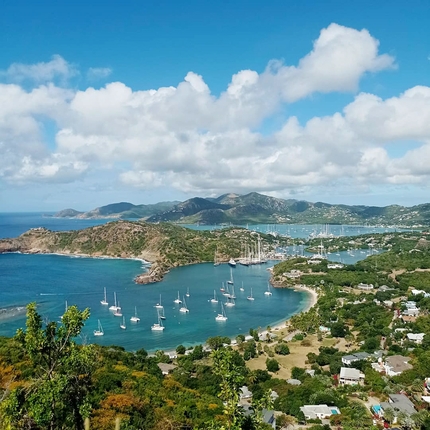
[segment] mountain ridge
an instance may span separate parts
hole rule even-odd
[[[318,201],[314,203],[303,200],[277,198],[254,192],[242,195],[229,193],[213,198],[194,197],[182,202],[164,202],[148,205],[135,205],[125,202],[115,203],[97,208],[87,212],[81,212],[70,209],[63,210],[54,215],[60,217],[83,218],[114,218],[118,219],[137,218],[145,219],[149,222],[170,222],[186,224],[200,223],[209,225],[216,224],[300,223],[305,224],[351,224],[394,225],[414,227],[425,227],[430,225],[430,202],[409,207],[399,205],[379,206],[333,204]]]

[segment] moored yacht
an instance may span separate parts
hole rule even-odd
[[[231,267],[236,267],[237,264],[236,261],[232,258],[231,257],[228,263]]]

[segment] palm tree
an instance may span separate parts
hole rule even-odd
[[[419,429],[423,427],[426,422],[430,417],[430,412],[426,410],[423,409],[411,415],[411,418],[414,423],[414,426]]]
[[[420,379],[415,379],[412,383],[410,387],[411,391],[415,393],[422,393],[424,388],[423,381]]]
[[[388,408],[383,411],[383,417],[387,422],[391,424],[393,422],[396,415],[393,409],[392,408]]]

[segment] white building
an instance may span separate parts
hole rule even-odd
[[[365,375],[357,369],[353,368],[343,367],[341,367],[339,378],[339,381],[340,385],[358,385],[362,383],[364,381]]]
[[[425,335],[425,333],[407,333],[407,336],[408,340],[417,344],[421,344]]]
[[[322,405],[305,405],[299,409],[303,412],[306,419],[324,419],[328,418],[332,415],[340,414],[340,410],[334,406],[328,406],[324,404]]]

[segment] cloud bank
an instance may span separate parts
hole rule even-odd
[[[285,195],[327,187],[368,187],[374,184],[426,184],[430,176],[430,88],[422,86],[411,88],[396,97],[384,100],[372,94],[357,92],[361,79],[367,74],[396,68],[394,57],[378,52],[379,42],[365,30],[360,31],[334,24],[321,31],[310,52],[295,65],[286,65],[276,60],[270,62],[262,73],[244,69],[234,75],[224,92],[215,97],[201,75],[190,71],[179,85],[144,91],[134,91],[122,82],[112,82],[99,89],[89,87],[84,90],[71,90],[63,83],[80,72],[57,54],[49,62],[32,65],[14,64],[0,74],[5,83],[0,86],[0,177],[6,183],[20,184],[39,182],[69,183],[99,169],[109,170],[125,185],[145,189],[166,186],[197,194],[258,191]],[[269,135],[261,133],[261,124],[285,106],[319,93],[324,94],[333,92],[353,92],[356,98],[341,111],[327,117],[314,117],[302,125],[294,115],[287,118],[279,130]],[[398,157],[390,156],[390,145],[407,140],[418,142],[417,146]],[[45,121],[54,121],[57,127],[54,148],[46,142]],[[86,73],[89,79],[107,78],[111,72],[110,68],[93,68]],[[25,89],[21,84],[24,80],[36,83],[32,89]]]

